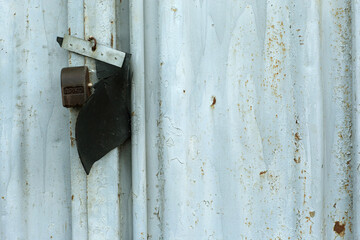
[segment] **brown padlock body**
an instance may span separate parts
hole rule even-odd
[[[82,106],[86,101],[90,95],[89,80],[89,72],[88,67],[84,66],[74,67],[63,68],[61,71],[61,84],[62,100],[63,106],[69,108]]]

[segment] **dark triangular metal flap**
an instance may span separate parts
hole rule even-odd
[[[89,174],[91,168],[94,163],[113,149],[121,145],[130,135],[130,115],[128,107],[129,98],[128,91],[129,86],[128,71],[120,71],[108,76],[97,83],[94,92],[81,109],[78,116],[75,130],[78,152],[82,163],[87,174]]]

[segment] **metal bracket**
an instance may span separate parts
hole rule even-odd
[[[89,40],[85,40],[68,35],[64,35],[64,38],[58,37],[57,40],[61,47],[69,51],[85,56],[90,57],[103,62],[116,66],[121,68],[125,59],[126,53],[114,49],[97,43],[95,37],[90,37]]]

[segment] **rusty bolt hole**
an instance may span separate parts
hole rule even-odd
[[[94,45],[92,47],[92,51],[95,51],[96,49],[97,42],[95,38],[91,36],[91,37],[88,38],[88,41],[93,41]]]

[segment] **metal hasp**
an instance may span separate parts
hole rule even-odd
[[[63,68],[61,72],[61,86],[62,100],[63,106],[68,108],[73,107],[78,107],[83,105],[86,101],[90,95],[89,80],[89,69],[85,66],[78,67],[73,67]]]
[[[126,53],[117,50],[97,43],[95,38],[91,37],[87,40],[82,39],[78,38],[68,35],[64,35],[64,38],[58,37],[57,40],[61,47],[69,51],[85,56],[90,57],[103,62],[119,67],[122,67],[126,54]]]
[[[79,156],[86,173],[89,174],[93,164],[104,156],[113,149],[124,143],[130,136],[130,54],[126,54],[122,61],[115,64],[108,64],[103,58],[97,59],[102,61],[96,61],[96,75],[99,81],[93,86],[94,91],[86,101],[81,108],[78,115],[75,128],[75,137]],[[70,75],[75,68],[65,68],[62,72],[62,77],[70,79],[75,78],[79,79],[74,81],[82,81],[83,77],[78,71],[76,74]],[[90,45],[86,46],[84,52],[92,51],[94,45],[89,41]],[[57,40],[62,47],[66,42],[59,38]],[[101,45],[96,44],[96,51],[98,51]],[[83,70],[88,67],[79,67]],[[76,48],[71,50],[78,52]],[[72,47],[79,46],[74,44]],[[102,49],[110,49],[106,47]],[[121,53],[121,51],[113,50]]]

